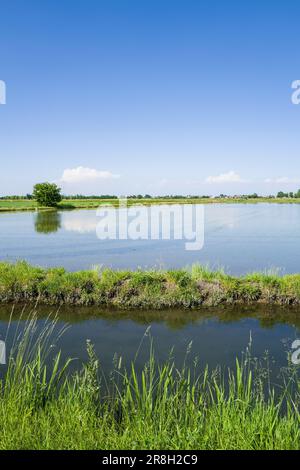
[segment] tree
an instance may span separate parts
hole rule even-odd
[[[294,197],[296,198],[300,198],[300,189],[295,193]]]
[[[44,182],[46,183],[40,183],[35,185],[33,191],[33,196],[36,200],[39,206],[50,207],[56,207],[58,203],[62,200],[61,193],[60,195],[61,190],[56,184],[52,183]]]
[[[288,193],[285,193],[281,191],[279,193],[278,191],[277,198],[287,198],[289,196]]]

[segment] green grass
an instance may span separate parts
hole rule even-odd
[[[128,205],[143,204],[147,205],[156,204],[206,204],[223,203],[227,204],[231,203],[244,204],[271,203],[287,204],[296,203],[294,204],[300,203],[300,199],[294,198],[257,198],[253,199],[235,198],[217,198],[213,199],[205,198],[198,198],[194,199],[190,198],[174,199],[169,198],[165,199],[161,198],[152,198],[150,199],[128,199]],[[117,199],[112,199],[65,199],[58,205],[58,209],[95,209],[99,207],[99,205],[108,204],[118,205],[119,203]],[[31,211],[36,210],[37,206],[36,202],[32,200],[23,199],[25,200],[0,200],[0,212],[21,211]]]
[[[34,201],[26,200],[0,200],[0,211],[18,211],[31,210],[35,210],[36,206],[36,205]]]
[[[300,449],[299,404],[299,384],[296,374],[291,371],[292,377],[287,376],[287,382],[280,393],[275,393],[268,382],[268,373],[259,365],[253,366],[248,353],[242,361],[237,360],[235,369],[226,373],[219,370],[200,369],[198,362],[191,368],[185,366],[179,371],[171,359],[163,364],[157,363],[151,347],[149,358],[143,369],[138,372],[134,361],[128,369],[123,368],[121,358],[117,359],[111,374],[105,378],[91,344],[87,345],[89,360],[82,369],[73,375],[67,374],[70,360],[63,364],[59,354],[46,366],[55,323],[49,321],[40,335],[36,336],[36,319],[28,320],[24,333],[19,335],[9,359],[7,378],[0,383],[0,450],[13,449],[148,449],[249,449],[253,450]]]
[[[33,211],[38,208],[37,203],[33,200],[25,200],[0,200],[0,212],[21,211]],[[88,209],[97,208],[101,204],[108,204],[109,200],[88,200],[64,200],[58,205],[58,209],[82,209],[86,208]],[[48,208],[39,208],[39,210],[45,210]],[[53,208],[50,209],[53,210]]]
[[[189,270],[116,271],[109,269],[96,269],[87,271],[69,272],[62,268],[51,268],[47,269],[33,266],[23,261],[13,264],[6,262],[0,262],[0,302],[38,302],[42,304],[57,305],[63,304],[70,305],[92,305],[116,307],[123,309],[129,308],[152,309],[181,308],[197,308],[241,304],[300,305],[300,274],[287,275],[281,277],[271,273],[255,273],[240,277],[231,276],[221,271],[214,272],[203,266],[195,265]]]

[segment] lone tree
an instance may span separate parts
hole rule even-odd
[[[50,207],[56,207],[58,203],[62,200],[61,190],[56,184],[52,183],[44,182],[46,183],[40,183],[35,185],[34,187],[32,196],[37,202],[39,206]]]

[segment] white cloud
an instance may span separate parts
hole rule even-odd
[[[270,183],[287,184],[295,184],[300,183],[300,178],[279,177],[278,177],[276,178],[268,178],[263,181],[266,183]]]
[[[240,183],[244,182],[244,181],[239,174],[234,171],[230,171],[227,173],[222,174],[215,176],[210,176],[206,178],[205,182],[211,184],[218,183]]]
[[[86,167],[78,166],[80,167],[69,169],[64,169],[62,177],[60,181],[63,183],[77,183],[93,181],[101,179],[112,179],[119,178],[121,175],[114,174],[109,171],[101,171],[94,169]]]

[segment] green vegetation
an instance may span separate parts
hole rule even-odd
[[[110,306],[124,309],[129,308],[157,309],[174,308],[197,308],[223,305],[246,304],[256,303],[278,305],[300,305],[300,274],[288,275],[281,277],[272,274],[254,273],[239,278],[228,275],[221,271],[213,272],[200,265],[194,265],[191,270],[154,271],[114,271],[109,269],[74,272],[68,272],[63,268],[53,268],[47,269],[31,266],[25,262],[19,262],[15,264],[0,261],[0,302],[39,302],[43,304],[56,305],[61,304]]]
[[[162,204],[234,204],[247,204],[270,203],[284,204],[291,203],[300,203],[300,198],[280,198],[268,197],[264,198],[260,197],[254,198],[231,197],[215,198],[204,197],[196,198],[142,198],[142,199],[130,197],[128,200],[128,205],[143,204],[147,205]],[[82,199],[76,198],[75,199],[63,197],[61,202],[57,204],[57,209],[61,210],[70,209],[97,209],[101,205],[111,204],[117,207],[119,203],[118,199],[110,198],[95,198],[91,199],[87,198]],[[37,202],[33,199],[22,198],[14,199],[8,199],[0,199],[0,212],[23,211],[35,211],[38,207]]]
[[[294,198],[299,199],[300,197],[300,189],[295,193],[291,192],[285,193],[282,191],[278,192],[277,197],[278,198]]]
[[[87,196],[79,194],[73,195],[61,195],[61,190],[55,184],[47,183],[39,183],[34,186],[33,193],[25,196],[0,196],[0,212],[9,211],[14,211],[35,210],[39,207],[45,209],[53,207],[60,209],[97,209],[101,204],[119,206],[119,198],[115,195],[98,195]],[[235,203],[300,203],[300,189],[296,192],[283,193],[281,190],[277,195],[261,196],[256,193],[231,196],[223,194],[213,197],[206,195],[188,195],[190,196],[176,195],[152,196],[148,194],[142,195],[127,195],[128,205],[142,204],[146,205],[159,204],[194,204]]]
[[[39,206],[44,207],[57,207],[57,204],[62,201],[61,190],[56,184],[52,183],[44,182],[46,183],[39,183],[34,186],[32,197],[33,196]]]
[[[269,382],[269,372],[261,363],[251,360],[249,349],[241,362],[237,360],[235,370],[224,373],[220,368],[212,372],[207,368],[202,369],[196,358],[193,367],[188,368],[185,361],[181,370],[177,369],[171,357],[166,364],[157,364],[151,345],[149,359],[142,370],[137,369],[135,362],[127,369],[122,366],[122,358],[116,358],[113,369],[109,377],[103,375],[91,344],[87,342],[88,361],[81,370],[72,375],[68,374],[70,360],[62,364],[60,354],[51,358],[52,337],[56,327],[55,321],[48,322],[37,338],[36,331],[36,321],[33,317],[27,324],[24,332],[19,334],[9,359],[7,377],[0,382],[0,450],[15,449],[150,449],[239,449],[262,450],[300,449],[299,404],[300,390],[296,370],[289,366],[282,391],[274,390]]]
[[[4,196],[0,197],[0,212],[13,211],[35,210],[39,208],[43,210],[54,207],[61,210],[66,209],[97,209],[101,204],[108,205],[119,206],[119,200],[117,196],[113,195],[100,195],[86,196],[78,194],[71,196],[61,195],[61,191],[56,184],[46,183],[38,183],[34,186],[33,193],[25,196]],[[127,195],[128,205],[142,204],[146,205],[161,204],[201,204],[224,203],[300,203],[300,190],[295,193],[291,192],[289,193],[279,192],[276,197],[272,195],[266,197],[260,196],[256,193],[250,194],[230,196],[223,194],[213,197],[206,195],[191,195],[187,196],[179,195],[152,196],[148,194],[144,195]]]

